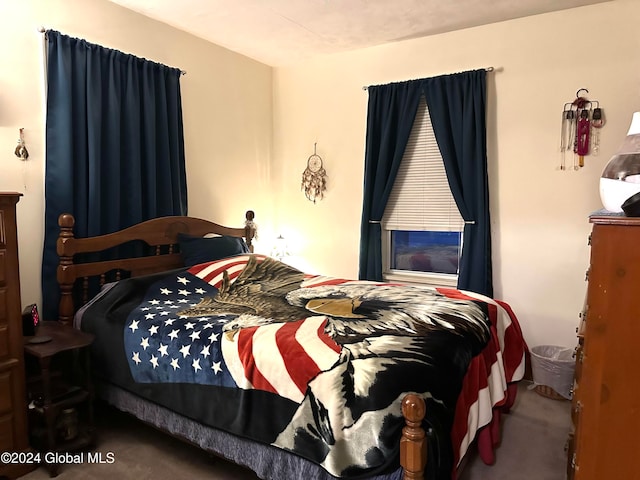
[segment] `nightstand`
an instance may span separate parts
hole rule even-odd
[[[41,452],[71,452],[89,448],[94,445],[95,437],[93,421],[93,391],[90,373],[90,355],[89,348],[95,336],[55,322],[43,322],[38,329],[36,337],[25,337],[24,349],[27,378],[29,429],[31,444]],[[50,463],[43,461],[49,471],[50,476],[56,476],[58,468],[57,463]],[[51,338],[46,343],[31,343],[46,337]]]

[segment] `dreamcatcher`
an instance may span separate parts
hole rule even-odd
[[[322,199],[326,188],[326,172],[323,166],[322,160],[320,156],[316,154],[316,145],[314,142],[314,154],[309,157],[307,161],[307,166],[302,175],[301,190],[303,190],[307,199],[315,203],[317,199]]]

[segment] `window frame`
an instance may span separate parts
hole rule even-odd
[[[413,231],[451,231],[460,233],[459,267],[463,249],[463,237],[465,223],[458,210],[450,190],[445,172],[444,182],[451,197],[451,201],[458,215],[455,221],[448,221],[447,229],[443,229],[441,223],[436,220],[437,227],[422,223],[419,227],[416,223],[410,224],[404,224],[396,218],[390,221],[389,211],[385,211],[381,224],[382,273],[384,281],[396,281],[404,283],[451,287],[457,287],[459,272],[455,274],[448,274],[433,272],[420,272],[396,269],[391,269],[391,249],[392,245],[391,232],[404,230]],[[417,111],[405,155],[410,151],[409,145],[420,145],[416,150],[427,149],[435,143],[435,138],[430,121],[430,117],[424,96],[420,100],[421,104]],[[423,153],[426,161],[434,158],[427,153]],[[392,208],[390,205],[394,202],[392,193],[387,209]],[[441,161],[443,162],[436,142],[435,146]],[[400,181],[397,176],[396,182]],[[420,117],[421,112],[424,117]]]
[[[397,229],[386,229],[383,224],[381,242],[383,266],[383,280],[388,281],[435,286],[456,287],[459,274],[448,274],[432,272],[419,272],[407,270],[391,269],[391,232]],[[463,232],[461,232],[460,258],[462,254],[462,244]]]

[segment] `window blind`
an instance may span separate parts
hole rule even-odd
[[[436,141],[424,95],[421,99],[405,152],[383,217],[383,229],[390,230],[463,231],[464,223],[450,190],[441,154]]]

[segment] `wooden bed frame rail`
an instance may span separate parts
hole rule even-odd
[[[58,220],[60,231],[57,241],[57,253],[60,259],[57,271],[57,279],[60,289],[59,315],[58,322],[71,326],[76,309],[88,302],[89,278],[97,278],[100,286],[109,281],[107,275],[112,274],[113,279],[119,280],[123,272],[133,277],[179,268],[184,265],[181,256],[176,247],[178,234],[182,233],[194,236],[203,236],[210,233],[244,238],[252,253],[252,241],[255,236],[254,211],[246,211],[245,228],[230,228],[206,220],[183,216],[162,217],[146,221],[114,233],[88,238],[75,238],[73,230],[76,221],[71,214],[61,214]],[[403,398],[402,411],[405,422],[400,443],[400,463],[403,468],[405,480],[423,480],[427,459],[427,437],[422,425],[426,411],[425,400],[417,394],[409,393]],[[90,261],[78,263],[74,257],[81,254],[97,253],[134,241],[141,241],[150,247],[151,252],[146,256],[122,259]],[[74,300],[74,286],[81,281],[82,297],[78,305]]]

